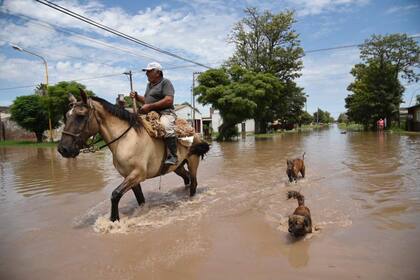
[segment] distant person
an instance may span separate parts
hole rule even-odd
[[[384,121],[381,117],[377,122],[378,131],[379,130],[383,130],[384,128]]]
[[[175,124],[176,116],[174,108],[174,88],[170,80],[163,77],[162,66],[156,62],[151,62],[142,70],[145,71],[149,82],[147,85],[144,96],[137,95],[137,92],[131,92],[129,96],[144,104],[140,109],[138,113],[146,114],[153,110],[160,114],[160,121],[165,130],[164,141],[168,151],[168,155],[164,164],[171,165],[175,165],[177,162],[177,140],[175,130]]]

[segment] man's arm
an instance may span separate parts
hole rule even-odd
[[[145,114],[151,111],[157,111],[169,108],[170,107],[173,105],[174,97],[172,96],[165,96],[165,97],[157,102],[143,105],[140,110],[140,113],[145,113]]]

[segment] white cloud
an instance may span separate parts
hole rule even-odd
[[[412,12],[418,10],[420,7],[420,5],[416,4],[412,4],[414,5],[398,6],[394,6],[390,8],[386,11],[386,14],[392,14],[403,13]]]
[[[353,6],[359,6],[367,4],[370,0],[290,0],[289,2],[293,4],[299,16],[316,15],[327,12],[338,11],[349,8]]]
[[[336,119],[340,112],[345,112],[344,103],[344,99],[349,93],[346,89],[349,84],[353,81],[353,77],[350,73],[353,66],[360,62],[359,55],[359,51],[356,47],[355,49],[349,49],[337,50],[333,52],[319,53],[308,54],[304,59],[304,64],[303,75],[298,80],[298,85],[304,88],[305,93],[309,95],[308,102],[308,111],[311,113],[316,111],[318,107],[331,113]]]

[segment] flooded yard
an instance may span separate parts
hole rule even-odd
[[[420,252],[420,137],[370,132],[341,134],[336,127],[309,132],[281,134],[271,138],[258,139],[247,137],[234,142],[219,143],[213,142],[207,157],[201,162],[198,173],[198,187],[196,197],[190,198],[181,178],[173,174],[149,180],[142,184],[146,202],[140,208],[132,192],[126,193],[120,203],[120,222],[109,223],[111,191],[123,180],[112,166],[112,154],[107,150],[92,154],[82,154],[75,159],[63,159],[54,148],[0,148],[0,279],[358,279],[418,279]],[[286,200],[287,190],[299,190],[305,197],[305,203],[311,210],[313,225],[320,229],[300,240],[293,240],[288,233],[288,217],[297,206],[296,200]],[[290,184],[286,174],[286,159],[301,156],[305,151],[306,177]]]

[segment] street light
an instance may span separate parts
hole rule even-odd
[[[11,45],[12,48],[16,50],[21,52],[25,52],[35,56],[39,58],[43,61],[45,68],[45,89],[48,95],[48,67],[47,62],[42,56],[27,50],[23,49],[23,48],[16,45]],[[52,130],[51,115],[50,108],[48,108],[49,128],[49,140],[51,143],[52,139]]]

